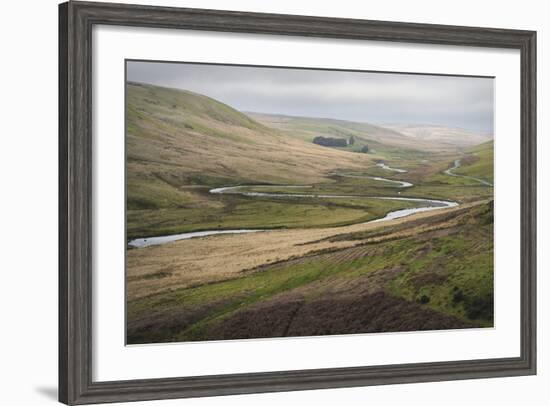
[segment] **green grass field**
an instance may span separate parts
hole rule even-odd
[[[127,86],[127,130],[126,227],[128,240],[206,230],[258,229],[271,230],[239,242],[238,236],[218,236],[180,241],[161,247],[127,249],[128,343],[139,343],[395,331],[408,331],[492,326],[493,322],[493,188],[469,178],[444,174],[457,158],[462,162],[455,174],[493,181],[493,141],[466,148],[440,148],[410,139],[399,132],[370,124],[324,119],[244,114],[220,102],[192,92],[129,82]],[[374,226],[364,224],[399,209],[426,206],[423,202],[382,200],[375,197],[400,197],[451,200],[460,204],[459,208]],[[317,135],[355,138],[355,144],[344,148],[328,148],[310,142]],[[209,193],[212,188],[242,185],[239,191],[286,194],[282,196],[249,196],[231,192],[221,194]],[[411,188],[368,178],[377,177],[413,183]],[[381,162],[407,172],[392,172],[376,165]],[[358,152],[364,144],[370,147],[370,153]],[[294,256],[276,249],[293,250]],[[346,196],[327,198],[314,195]],[[293,235],[301,241],[293,245]],[[225,263],[214,259],[227,257]],[[212,262],[202,261],[211,256]]]
[[[433,218],[429,223],[437,229],[397,239],[391,228],[379,230],[376,235],[381,241],[371,242],[372,233],[339,236],[340,240],[351,239],[357,243],[355,247],[318,253],[251,270],[237,278],[143,298],[128,303],[132,342],[143,342],[217,339],[217,325],[226,324],[225,338],[232,330],[233,338],[241,338],[244,333],[236,321],[242,313],[249,312],[260,304],[270,303],[274,306],[286,295],[301,303],[302,312],[326,298],[344,297],[359,300],[368,293],[349,288],[366,279],[370,280],[368,287],[375,293],[383,290],[392,296],[436,313],[451,316],[465,325],[491,326],[493,322],[493,282],[492,203],[458,211],[451,216],[443,215]],[[143,315],[152,313],[158,315],[152,325],[143,325]],[[172,324],[174,313],[190,321],[176,326]],[[288,322],[285,314],[274,324]],[[362,328],[368,328],[368,320],[362,320]],[[336,321],[326,320],[329,325]]]
[[[464,166],[454,171],[459,174],[470,176],[486,180],[492,183],[493,182],[494,166],[493,162],[494,160],[494,142],[491,141],[475,147],[468,150],[467,155],[469,158],[469,162]]]

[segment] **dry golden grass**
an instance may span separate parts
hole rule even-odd
[[[356,154],[316,145],[259,124],[233,109],[209,98],[189,92],[146,85],[128,84],[127,174],[130,183],[165,175],[169,176],[175,186],[186,185],[185,177],[207,173],[210,178],[229,178],[237,180],[254,179],[255,182],[291,183],[304,183],[308,184],[327,181],[325,175],[339,168],[362,169],[370,165],[379,156],[366,154]]]
[[[419,213],[403,218],[385,222],[367,223],[333,228],[298,230],[276,230],[257,233],[234,235],[223,235],[177,241],[163,245],[131,250],[127,251],[127,263],[128,299],[130,300],[165,291],[232,278],[249,269],[298,256],[302,256],[314,251],[333,248],[343,248],[357,245],[358,241],[328,241],[329,237],[407,223],[461,209],[481,202],[477,202],[455,208]],[[429,224],[416,227],[383,236],[384,239],[408,235],[431,230]]]

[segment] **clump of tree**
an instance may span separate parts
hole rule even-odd
[[[365,145],[361,148],[360,152],[363,153],[368,153],[369,151],[369,147],[366,145]]]
[[[318,136],[313,139],[313,143],[324,146],[331,147],[346,147],[348,144],[348,140],[343,138],[335,138]]]
[[[348,141],[349,146],[350,145],[354,145],[355,141],[355,137],[352,135],[351,135]]]

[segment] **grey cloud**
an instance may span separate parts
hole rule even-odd
[[[128,80],[184,89],[207,95],[240,110],[300,116],[325,117],[361,122],[411,124],[432,124],[463,128],[478,132],[493,133],[494,81],[489,78],[378,73],[233,66],[229,65],[210,65],[129,61],[127,67]]]

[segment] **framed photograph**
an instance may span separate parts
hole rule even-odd
[[[68,1],[59,7],[59,227],[60,249],[59,400],[67,405],[525,375],[536,374],[536,205],[536,32],[526,31]]]

